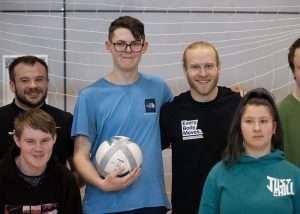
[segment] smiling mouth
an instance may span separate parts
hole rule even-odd
[[[43,155],[33,155],[34,158],[38,159],[42,159],[43,157]]]
[[[196,82],[198,82],[200,84],[206,84],[210,82],[209,80],[196,80]]]

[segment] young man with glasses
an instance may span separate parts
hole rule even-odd
[[[146,51],[149,43],[145,40],[144,25],[138,20],[129,16],[122,16],[112,22],[109,28],[108,40],[105,44],[106,49],[112,55],[113,61],[112,71],[107,75],[81,91],[75,107],[72,134],[75,138],[74,161],[78,171],[87,183],[83,206],[84,213],[111,213],[164,214],[170,207],[164,187],[163,167],[159,131],[159,112],[162,104],[172,99],[172,94],[168,86],[162,79],[144,74],[139,72],[138,66],[142,56]],[[102,179],[95,167],[95,153],[100,144],[105,140],[118,135],[128,136],[139,145],[143,154],[143,164],[140,168],[136,168],[124,177],[117,177],[122,173],[123,167],[119,169]]]

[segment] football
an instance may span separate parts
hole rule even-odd
[[[142,153],[139,146],[129,138],[124,136],[114,136],[102,142],[96,152],[96,167],[101,176],[105,177],[120,167],[125,167],[124,171],[119,175],[117,175],[121,177],[126,175],[137,166],[140,167],[142,163],[143,159]]]

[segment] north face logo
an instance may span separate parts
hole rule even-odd
[[[147,113],[151,113],[156,112],[156,106],[155,99],[145,99],[145,112]]]

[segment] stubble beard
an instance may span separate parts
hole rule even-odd
[[[210,83],[207,84],[210,84],[204,87],[199,87],[201,86],[197,85],[199,83],[194,83],[196,82],[189,77],[187,79],[191,89],[192,89],[200,96],[209,96],[213,91],[217,85],[218,83],[218,77],[216,77],[213,79],[212,79]]]
[[[36,108],[41,106],[45,101],[47,96],[47,91],[49,90],[42,91],[44,90],[39,90],[42,92],[38,92],[43,94],[41,98],[35,102],[33,102],[30,100],[26,98],[26,92],[25,95],[20,95],[19,91],[16,89],[15,95],[17,100],[23,105],[28,107],[31,108]]]

